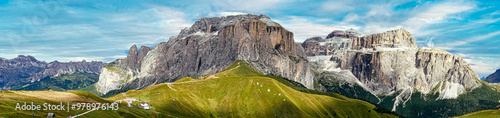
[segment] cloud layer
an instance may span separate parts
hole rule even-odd
[[[498,7],[500,2],[496,1],[451,0],[437,1],[383,1],[361,0],[318,1],[310,0],[259,0],[255,1],[241,0],[217,0],[209,2],[198,0],[176,1],[178,0],[164,1],[147,0],[143,1],[98,1],[86,0],[66,1],[55,0],[51,1],[8,1],[0,2],[0,37],[0,57],[13,58],[20,54],[27,55],[32,55],[44,61],[51,61],[55,60],[64,61],[96,60],[106,62],[125,57],[129,47],[134,44],[140,45],[153,46],[174,36],[182,29],[190,26],[198,19],[202,17],[214,17],[249,13],[256,14],[266,14],[286,28],[295,33],[295,42],[301,42],[310,37],[317,36],[324,37],[333,30],[353,28],[365,34],[377,33],[395,29],[404,28],[410,31],[417,40],[420,47],[431,47],[445,50],[461,56],[482,76],[486,76],[500,67],[500,46],[500,35],[499,28],[500,12]]]

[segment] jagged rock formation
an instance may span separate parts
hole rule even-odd
[[[19,56],[13,59],[8,59],[0,58],[0,85],[1,89],[9,89],[13,86],[21,84],[29,83],[34,82],[46,77],[55,77],[68,74],[72,74],[76,72],[81,72],[99,74],[101,70],[101,67],[105,65],[104,63],[95,61],[89,62],[84,61],[80,62],[63,62],[63,63],[56,61],[50,63],[42,62],[44,61],[39,61],[32,56],[19,55]]]
[[[404,105],[410,98],[413,93],[417,91],[424,94],[439,93],[438,99],[451,99],[456,98],[461,94],[481,86],[478,76],[471,68],[461,57],[442,50],[434,49],[418,48],[415,40],[410,33],[403,29],[399,29],[382,33],[356,37],[357,36],[348,36],[335,30],[327,39],[315,38],[311,38],[305,41],[302,45],[305,49],[312,63],[318,65],[323,65],[315,70],[320,72],[339,73],[345,71],[349,71],[354,75],[356,80],[348,80],[354,78],[349,76],[337,80],[339,81],[353,84],[357,84],[375,95],[391,95],[394,93],[398,93],[394,103],[393,111],[399,105]]]
[[[183,77],[190,76],[194,77],[202,75],[209,75],[219,72],[237,60],[242,60],[247,62],[258,71],[265,74],[272,74],[284,77],[302,83],[308,88],[312,88],[312,81],[313,75],[307,61],[305,53],[302,47],[294,43],[293,33],[288,31],[277,23],[273,22],[268,16],[262,15],[249,15],[243,15],[208,18],[202,18],[197,21],[189,28],[185,28],[176,36],[170,38],[168,42],[163,42],[159,44],[154,48],[150,50],[141,48],[142,51],[137,52],[136,46],[132,46],[127,58],[116,61],[108,65],[102,70],[98,84],[98,88],[101,93],[107,93],[114,90],[140,89],[157,83],[166,82],[172,82]]]
[[[490,83],[500,83],[500,69],[496,70],[492,75],[491,73],[488,77],[487,76],[484,80]]]

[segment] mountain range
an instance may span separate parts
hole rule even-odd
[[[308,39],[302,43],[315,74],[315,89],[322,91],[339,93],[346,96],[366,100],[383,106],[386,108],[409,117],[447,117],[454,116],[478,110],[494,108],[498,99],[491,96],[499,96],[498,92],[493,91],[490,86],[481,81],[478,76],[471,68],[461,57],[439,49],[422,48],[418,48],[415,40],[409,32],[403,29],[399,29],[376,34],[364,35],[352,29],[343,31],[339,30],[333,31],[324,39],[320,37],[313,37]],[[485,94],[473,101],[475,106],[482,106],[480,107],[459,109],[458,107],[466,107],[470,105],[462,100],[478,93]],[[452,103],[452,105],[442,105]],[[485,103],[476,103],[482,101]]]
[[[167,98],[175,101],[166,103],[156,102],[151,103],[162,106],[157,111],[188,117],[212,117],[227,116],[232,113],[222,113],[223,102],[241,101],[216,92],[221,92],[251,99],[252,103],[273,106],[277,104],[285,105],[279,112],[265,111],[256,111],[254,106],[237,102],[236,106],[227,106],[235,109],[227,109],[241,116],[247,112],[256,112],[264,116],[270,116],[274,113],[285,115],[282,111],[296,111],[299,116],[332,116],[336,115],[345,116],[353,115],[351,111],[340,111],[330,106],[323,106],[316,100],[333,99],[328,97],[318,97],[306,98],[306,93],[325,95],[350,103],[345,109],[352,109],[353,105],[365,110],[361,114],[391,113],[380,109],[387,109],[407,117],[452,117],[487,109],[492,109],[499,104],[500,93],[479,78],[466,61],[459,56],[439,49],[419,48],[413,35],[404,29],[398,29],[375,34],[365,35],[353,29],[332,31],[325,37],[311,37],[300,43],[296,43],[292,33],[265,15],[248,15],[240,15],[199,19],[192,26],[181,30],[179,34],[153,47],[133,45],[129,50],[126,58],[116,60],[107,64],[100,62],[73,62],[61,63],[56,61],[49,63],[39,61],[30,56],[20,56],[10,60],[0,58],[0,86],[4,89],[32,90],[41,89],[73,90],[77,89],[90,91],[105,96],[114,96],[109,99],[116,100],[124,98],[120,93],[144,99],[156,99]],[[254,81],[264,81],[264,86],[274,82],[267,91],[278,88],[280,92],[294,93],[289,96],[263,95],[257,93],[263,92]],[[176,98],[189,99],[182,104],[187,106],[177,107]],[[182,112],[183,108],[201,112]],[[175,93],[175,95],[159,95],[164,92]],[[367,102],[357,102],[351,98],[361,99]],[[70,81],[75,81],[85,86],[79,86]],[[492,74],[490,78],[495,78],[497,74]],[[226,89],[242,92],[234,93]],[[328,101],[331,106],[336,102]],[[173,107],[176,109],[168,109],[164,107]],[[305,97],[308,102],[302,103]],[[260,99],[250,97],[256,95]],[[70,85],[64,83],[69,80]],[[273,98],[280,98],[279,102]],[[284,104],[280,101],[284,97]],[[276,80],[282,83],[277,85]],[[283,83],[291,88],[284,87]],[[59,84],[53,85],[52,81]],[[291,100],[292,104],[285,101]],[[272,109],[265,106],[266,110]]]
[[[79,62],[61,62],[55,61],[48,63],[38,60],[32,56],[28,56],[20,55],[13,59],[0,58],[0,85],[1,89],[7,90],[14,89],[21,89],[32,84],[36,84],[37,83],[45,78],[54,78],[62,76],[71,75],[75,73],[84,73],[92,75],[99,75],[102,67],[105,63],[94,61],[89,62],[85,61]]]

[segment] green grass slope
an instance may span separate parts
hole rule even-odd
[[[492,110],[485,110],[471,113],[456,117],[457,118],[499,118],[500,116],[500,110],[494,109]]]
[[[174,83],[178,83],[183,82],[193,81],[194,79],[190,77],[185,77],[183,78],[182,78],[174,82]]]
[[[136,98],[144,101],[148,101],[153,108],[151,110],[167,116],[184,117],[364,117],[397,117],[387,113],[379,113],[376,106],[364,101],[345,97],[337,94],[330,93],[330,96],[306,93],[288,86],[293,86],[289,81],[286,85],[278,81],[281,78],[268,75],[263,75],[255,71],[242,61],[238,61],[223,71],[214,75],[207,76],[203,79],[183,81],[167,84],[155,85],[142,90],[134,90],[126,92],[127,97],[120,94],[110,98],[110,100],[120,100],[129,97]]]

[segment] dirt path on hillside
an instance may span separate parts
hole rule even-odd
[[[167,83],[167,86],[171,89],[175,91],[178,91],[176,89],[172,88],[172,87],[171,83]]]
[[[89,111],[88,111],[81,114],[75,115],[77,116],[73,116],[70,118],[74,118],[79,117],[86,114],[96,110],[98,109],[94,109]]]

